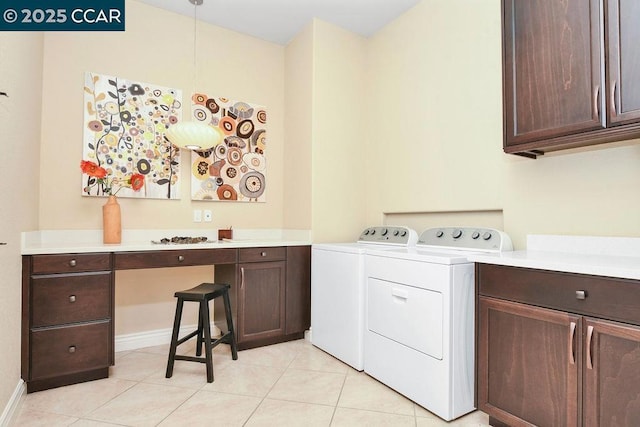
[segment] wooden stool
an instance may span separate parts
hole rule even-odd
[[[166,378],[171,378],[173,371],[174,361],[179,360],[206,363],[207,382],[213,382],[213,367],[212,348],[221,343],[230,343],[233,360],[237,360],[237,345],[233,326],[229,292],[230,284],[203,283],[191,289],[175,293],[177,304],[166,373]],[[216,339],[211,339],[209,307],[209,301],[220,296],[223,297],[228,332]],[[198,329],[179,339],[178,338],[184,301],[199,302]],[[199,357],[176,355],[177,346],[189,340],[197,335],[196,356],[201,356],[203,343],[205,351],[205,357]]]

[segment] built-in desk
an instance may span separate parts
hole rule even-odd
[[[156,245],[139,240],[118,245],[103,245],[93,242],[74,242],[67,234],[65,241],[23,235],[22,324],[22,377],[30,392],[91,380],[108,377],[109,367],[114,364],[114,307],[115,271],[122,270],[208,265],[216,266],[213,281],[231,284],[231,303],[239,350],[301,338],[310,325],[310,242],[303,238],[258,239],[183,245]],[[226,328],[223,309],[215,301],[214,322],[224,332]]]

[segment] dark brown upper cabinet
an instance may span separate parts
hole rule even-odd
[[[533,157],[552,151],[640,137],[640,24],[640,3],[636,0],[503,0],[503,62],[504,152]]]
[[[608,124],[613,125],[640,122],[640,2],[636,0],[607,0],[607,38],[608,54],[606,74],[607,75],[609,103],[607,110],[608,114]]]

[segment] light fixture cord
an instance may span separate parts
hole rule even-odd
[[[193,50],[193,85],[192,96],[196,92],[197,76],[197,63],[196,59],[197,51],[197,14],[198,2],[194,1],[194,27]]]

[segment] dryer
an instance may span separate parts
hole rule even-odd
[[[466,259],[470,253],[512,251],[511,241],[505,233],[494,229],[478,228],[444,227],[424,231],[415,247],[380,251],[375,249],[368,250],[365,256],[366,298],[364,368],[365,372],[447,421],[454,419],[474,410],[474,311],[475,301],[474,264]]]
[[[375,248],[380,251],[396,248],[405,248],[414,246],[418,238],[417,234],[414,230],[400,226],[378,226],[365,229],[355,243],[329,243],[312,245],[311,278],[311,340],[312,344],[348,364],[357,370],[362,371],[364,367],[364,342],[365,290],[364,258],[367,248]]]

